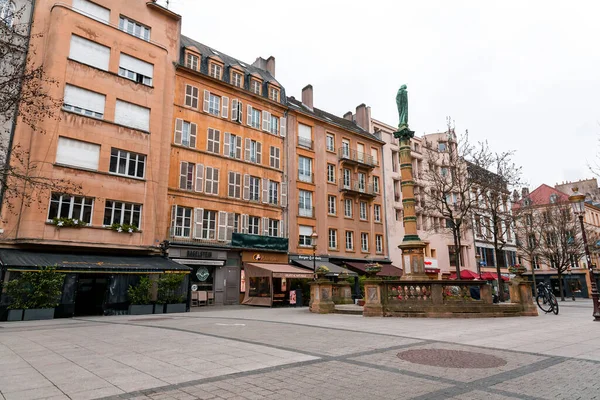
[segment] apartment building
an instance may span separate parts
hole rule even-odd
[[[288,98],[288,134],[286,141],[288,167],[290,259],[303,266],[312,268],[311,258],[314,250],[320,265],[344,265],[356,271],[364,270],[364,265],[375,260],[389,263],[385,224],[386,212],[384,204],[383,181],[383,171],[381,161],[383,141],[370,132],[370,110],[363,104],[356,108],[356,117],[349,111],[343,119],[313,106],[313,87],[309,85],[302,90],[302,99]],[[315,232],[318,238],[313,242]]]
[[[284,151],[284,139],[286,135],[285,90],[275,78],[275,58],[259,58],[251,65],[182,35],[180,52],[176,69],[175,98],[170,100],[176,105],[170,128],[171,155],[169,164],[168,204],[171,210],[170,227],[165,232],[170,243],[169,257],[193,268],[192,282],[196,289],[214,295],[215,304],[238,304],[245,285],[243,265],[245,261],[268,262],[268,258],[279,259],[287,252],[286,226],[284,208],[287,204],[287,190],[284,174],[286,162]]]
[[[26,184],[20,198],[6,199],[12,207],[3,207],[0,257],[4,273],[12,271],[42,265],[58,265],[67,275],[62,307],[65,315],[108,312],[108,308],[126,301],[126,289],[138,274],[156,274],[166,271],[186,271],[180,265],[161,258],[151,257],[164,237],[169,220],[164,201],[167,197],[168,169],[170,154],[174,69],[179,56],[180,16],[150,1],[93,0],[37,0],[35,4],[30,48],[36,51],[30,53],[32,66],[43,65],[48,78],[57,82],[46,85],[43,90],[62,103],[54,115],[39,122],[44,134],[23,123],[18,123],[14,132],[14,144],[27,151],[29,161],[37,167],[28,171],[35,179],[66,183],[67,191],[32,191]],[[31,206],[25,206],[25,198],[35,200]]]

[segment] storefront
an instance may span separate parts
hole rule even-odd
[[[579,269],[570,274],[566,273],[560,274],[563,282],[563,293],[565,297],[588,298],[589,296],[588,286],[589,274],[586,269]],[[555,296],[559,297],[561,296],[560,289],[559,278],[555,271],[535,271],[535,278],[536,284],[543,282],[549,284]],[[531,281],[532,279],[532,275],[529,271],[525,276]]]
[[[359,275],[357,273],[348,269],[330,262],[328,257],[319,256],[315,256],[313,261],[313,256],[301,255],[291,255],[289,258],[289,263],[296,266],[307,269],[314,273],[314,269],[318,268],[322,266],[326,267],[330,271],[324,276],[337,282],[337,278],[341,275],[345,275],[351,277],[355,277]]]

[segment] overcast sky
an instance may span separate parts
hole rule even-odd
[[[595,160],[600,138],[600,45],[599,1],[480,1],[375,0],[365,1],[341,0],[265,1],[231,0],[227,1],[171,0],[170,8],[183,16],[182,33],[228,55],[250,63],[259,56],[276,58],[276,77],[290,96],[301,97],[301,88],[310,83],[314,88],[314,106],[340,116],[362,103],[372,107],[372,117],[392,125],[399,124],[394,96],[400,85],[406,82],[409,93],[409,125],[419,134],[446,130],[446,116],[452,116],[458,133],[468,129],[471,141],[487,140],[495,151],[516,150],[515,162],[523,167],[523,176],[532,189],[543,183],[551,185],[564,181],[593,177],[586,166]]]

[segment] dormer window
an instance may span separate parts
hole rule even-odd
[[[269,87],[269,99],[270,99],[277,102],[279,101],[279,89],[274,87]]]
[[[222,72],[222,66],[217,64],[213,62],[210,63],[209,74],[210,76],[216,79],[221,80]]]
[[[191,53],[186,53],[186,58],[185,63],[186,67],[196,71],[200,70],[199,69],[199,56],[196,55]]]
[[[261,93],[261,82],[257,81],[259,80],[252,79],[251,82],[250,87],[250,91],[256,94],[260,95]]]
[[[439,142],[438,145],[438,151],[442,152],[446,151],[447,147],[447,144],[444,142]]]
[[[531,204],[531,203],[530,199],[524,199],[523,203],[525,207],[526,206],[530,206]]]
[[[242,73],[236,71],[232,71],[231,78],[231,84],[237,87],[243,87],[243,77]]]
[[[557,202],[558,198],[559,197],[555,194],[552,194],[550,197],[550,204],[551,202],[553,204]]]

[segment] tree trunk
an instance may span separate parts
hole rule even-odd
[[[559,289],[560,293],[561,301],[565,301],[564,291],[563,289],[563,285],[562,272],[560,268],[557,268],[557,271],[559,283]]]
[[[496,266],[497,275],[498,283],[498,297],[500,302],[504,302],[504,288],[503,281],[501,277],[501,269],[498,257],[497,241],[495,238],[494,243],[494,258]]]
[[[458,243],[457,230],[455,226],[453,230],[454,247],[456,264],[455,269],[456,267],[457,280],[461,280],[460,273],[460,256],[458,250]]]
[[[534,297],[537,297],[537,288],[535,272],[534,263],[532,262],[530,262],[531,266],[532,276],[533,281]]]

